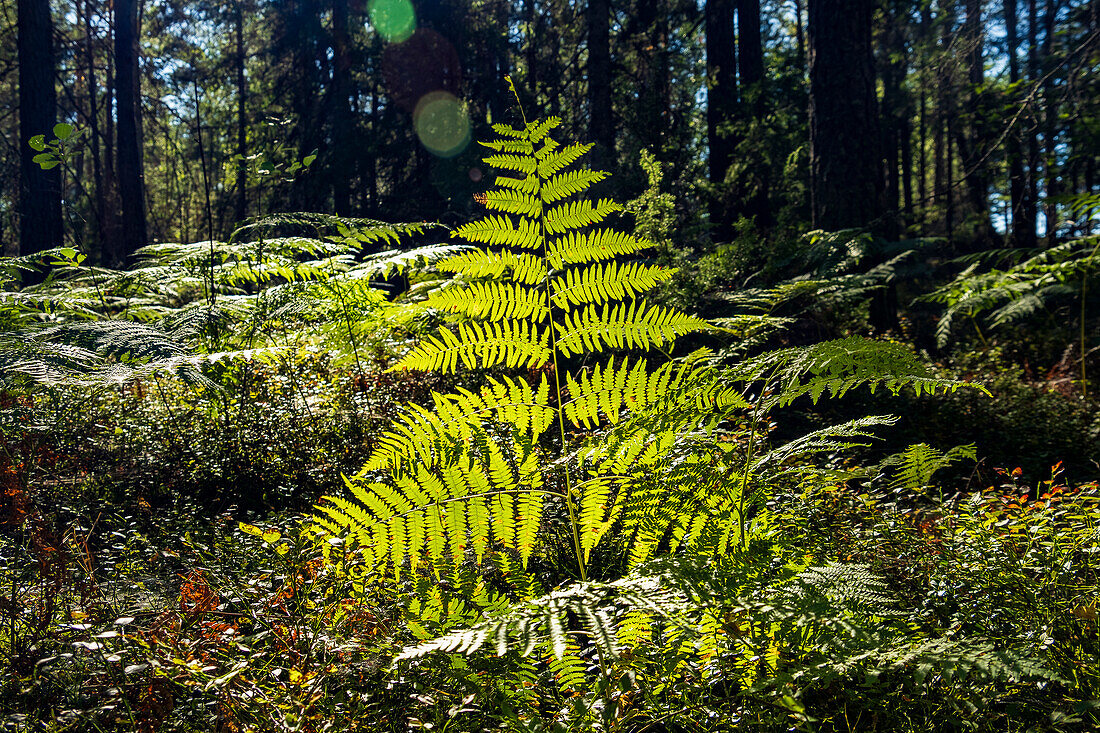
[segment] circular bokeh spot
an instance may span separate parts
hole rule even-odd
[[[369,0],[367,8],[369,18],[372,26],[388,43],[400,43],[412,36],[416,27],[416,16],[412,3],[408,0]]]
[[[435,155],[446,158],[454,157],[466,148],[470,140],[470,121],[465,105],[452,94],[444,91],[434,91],[423,96],[417,104],[413,115],[415,131],[422,144]]]

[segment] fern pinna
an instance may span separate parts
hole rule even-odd
[[[606,198],[594,201],[578,197],[607,173],[574,166],[592,146],[560,144],[549,135],[561,120],[553,118],[517,129],[495,124],[499,139],[483,144],[494,152],[484,161],[503,172],[482,200],[491,213],[454,231],[456,236],[480,246],[444,259],[436,267],[455,276],[451,283],[429,295],[424,306],[449,314],[453,320],[410,352],[395,368],[452,372],[462,368],[551,368],[537,385],[520,378],[490,379],[482,391],[435,396],[434,410],[413,408],[385,437],[364,470],[348,484],[350,496],[326,498],[319,521],[328,532],[354,534],[368,562],[384,575],[396,576],[427,561],[437,573],[457,567],[468,555],[481,562],[487,550],[501,550],[524,567],[532,553],[545,499],[555,495],[568,509],[580,576],[585,578],[585,559],[610,521],[601,512],[608,500],[608,482],[595,481],[575,486],[566,470],[563,489],[546,481],[545,435],[556,424],[563,451],[567,444],[566,423],[589,426],[604,416],[614,421],[625,407],[652,404],[668,392],[671,383],[694,369],[665,366],[653,374],[644,360],[613,359],[589,375],[562,374],[560,358],[614,349],[665,347],[682,334],[708,326],[702,319],[648,304],[638,296],[671,276],[672,270],[625,259],[653,245],[602,223],[622,207]]]

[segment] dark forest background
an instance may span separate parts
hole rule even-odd
[[[146,243],[224,238],[246,218],[275,211],[318,211],[391,220],[463,221],[474,210],[473,194],[484,188],[477,144],[493,121],[517,122],[520,115],[504,76],[511,75],[528,116],[561,115],[565,136],[597,143],[597,164],[614,172],[612,194],[628,199],[645,187],[638,151],[647,149],[666,165],[666,189],[676,197],[674,246],[697,249],[750,232],[762,242],[812,228],[863,227],[886,239],[944,236],[955,254],[1002,246],[1032,247],[1087,233],[1090,223],[1073,219],[1072,196],[1096,191],[1100,127],[1100,6],[1093,0],[807,0],[534,0],[520,1],[390,0],[5,0],[0,41],[0,231],[6,254],[31,252],[64,243],[105,264],[125,264],[133,251]],[[74,127],[62,164],[42,171],[27,140],[38,134],[52,141],[57,122]]]

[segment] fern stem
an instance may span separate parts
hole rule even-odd
[[[555,384],[556,407],[555,412],[559,428],[561,444],[561,457],[565,456],[567,443],[564,414],[562,403],[562,387],[559,366],[559,356],[557,327],[554,317],[553,281],[549,272],[549,251],[545,218],[545,212],[540,212],[539,217],[539,229],[544,261],[547,267],[547,275],[545,279],[546,304],[549,324],[549,333]],[[579,523],[574,502],[574,494],[568,462],[563,462],[563,468],[566,485],[566,505],[569,517],[573,544],[577,557],[578,570],[582,582],[588,581],[584,555],[579,534]],[[540,189],[547,181],[539,174]]]
[[[770,383],[765,382],[754,407],[752,419],[750,425],[749,442],[747,448],[738,501],[739,547],[743,550],[747,548],[746,517],[746,508],[748,489],[748,484],[752,461],[754,454],[757,427],[759,423],[761,410],[765,395]]]
[[[1083,269],[1082,278],[1079,333],[1081,354],[1081,370],[1082,392],[1083,399],[1088,397],[1088,387],[1086,367],[1086,362],[1088,353],[1086,339],[1086,303],[1088,272],[1088,267],[1100,250],[1100,239],[1090,254]]]

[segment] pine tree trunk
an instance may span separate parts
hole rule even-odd
[[[739,54],[737,60],[739,65],[742,103],[742,117],[746,122],[755,121],[755,130],[759,132],[765,123],[767,94],[764,88],[765,73],[761,27],[760,0],[737,0],[738,22],[737,26]],[[745,216],[755,221],[758,227],[768,228],[773,222],[769,205],[769,168],[765,153],[766,147],[762,138],[758,134],[746,153],[752,157],[748,162],[748,185],[743,206]]]
[[[348,0],[333,0],[332,22],[334,63],[331,94],[333,101],[333,136],[331,169],[335,212],[339,215],[350,215],[351,183],[355,145],[353,138],[354,120],[350,106],[351,89],[352,85],[348,25]]]
[[[712,235],[716,240],[728,241],[732,235],[733,213],[729,193],[724,184],[727,172],[733,163],[736,144],[734,137],[727,128],[735,119],[738,104],[737,63],[733,22],[733,0],[706,0],[705,15],[707,87],[707,133],[709,153],[709,179],[717,189],[710,206],[710,218],[714,230]]]
[[[138,58],[138,13],[137,0],[115,0],[115,82],[117,114],[117,146],[119,195],[122,209],[121,245],[116,251],[116,265],[122,263],[147,242],[142,153],[140,137],[140,84]]]
[[[33,159],[38,153],[27,144],[31,136],[42,135],[52,139],[56,116],[55,62],[53,39],[53,24],[48,0],[17,0],[17,48],[19,87],[19,114],[20,188],[19,202],[20,224],[20,254],[29,254],[62,245],[61,181],[60,166],[44,171]]]
[[[609,167],[615,161],[615,132],[612,105],[611,83],[612,73],[610,49],[610,0],[587,0],[587,36],[588,58],[587,66],[588,96],[590,117],[589,134],[596,147],[593,160],[597,167]]]
[[[1011,220],[1010,238],[1013,246],[1030,248],[1036,245],[1035,225],[1034,218],[1027,219],[1025,206],[1026,186],[1022,140],[1022,127],[1025,118],[1021,118],[1009,132],[1005,139],[1006,159],[1008,169],[1009,197]],[[1020,80],[1019,60],[1017,56],[1019,47],[1018,26],[1018,0],[1004,0],[1004,10],[1006,34],[1006,53],[1008,57],[1009,80],[1012,85],[1016,85]],[[1009,108],[1008,115],[1015,116],[1017,99],[1012,97],[1013,107]]]
[[[243,27],[244,25],[242,4],[243,0],[234,0],[234,30],[235,52],[234,58],[237,108],[236,153],[239,157],[236,167],[236,181],[235,222],[238,226],[243,223],[247,216],[247,163],[245,159],[247,155],[247,123],[246,112],[247,90],[245,72],[245,51]]]
[[[879,134],[871,40],[872,0],[809,0],[810,114],[813,226],[828,230],[862,227],[876,228],[881,223],[883,188],[882,156],[879,151]]]

